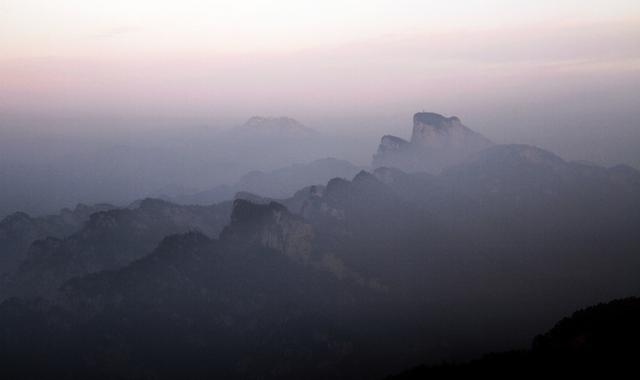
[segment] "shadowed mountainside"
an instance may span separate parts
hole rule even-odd
[[[51,372],[70,377],[145,377],[170,378],[188,373],[194,377],[255,378],[368,378],[397,372],[416,363],[471,359],[481,354],[526,347],[528,339],[568,313],[583,306],[640,292],[639,239],[634,227],[640,224],[640,173],[628,167],[605,168],[566,161],[549,152],[527,145],[494,145],[437,174],[406,173],[392,167],[360,172],[352,180],[333,178],[324,186],[310,186],[279,202],[245,193],[233,202],[212,206],[180,206],[157,200],[144,200],[133,208],[94,214],[80,231],[60,241],[51,238],[34,245],[33,262],[26,260],[22,267],[35,269],[15,276],[17,296],[0,305],[0,346],[8,359],[7,374],[27,376]]]
[[[637,322],[640,317],[640,298],[626,298],[592,306],[578,311],[558,322],[551,330],[534,338],[531,350],[487,354],[481,358],[465,363],[417,367],[396,376],[388,377],[389,380],[410,380],[441,378],[451,378],[455,376],[516,376],[522,378],[536,378],[554,373],[574,376],[578,375],[585,376],[600,374],[616,375],[633,370],[638,352],[637,342],[640,338],[640,329]]]
[[[231,208],[231,202],[208,206],[181,206],[154,199],[145,199],[128,208],[114,209],[93,213],[85,223],[75,232],[68,236],[61,238],[49,236],[35,241],[30,245],[25,258],[13,273],[5,279],[1,293],[3,297],[14,296],[52,296],[63,282],[74,277],[103,270],[119,268],[148,253],[166,236],[187,231],[200,231],[212,237],[216,237],[227,223]]]
[[[58,214],[39,217],[34,217],[22,212],[13,213],[0,221],[0,276],[13,272],[25,257],[30,246],[36,240],[48,237],[63,238],[77,231],[89,219],[90,215],[96,212],[109,210],[116,207],[105,204],[101,204],[90,206],[79,204],[73,210],[63,209]]]

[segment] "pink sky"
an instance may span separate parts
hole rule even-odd
[[[391,118],[425,108],[447,113],[475,115],[482,109],[495,111],[501,105],[580,97],[594,90],[609,98],[612,94],[629,95],[640,81],[640,7],[637,1],[556,1],[550,2],[490,1],[367,1],[281,1],[66,1],[10,0],[0,6],[0,118],[18,115],[69,116],[171,117],[204,120],[241,120],[254,114],[290,115],[311,123],[332,118],[353,120],[368,114]]]

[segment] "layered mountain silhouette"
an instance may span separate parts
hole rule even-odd
[[[265,135],[269,134],[274,135],[296,135],[315,134],[317,132],[294,119],[287,117],[270,117],[254,116],[249,119],[242,125],[235,128],[234,132],[241,133],[261,134]]]
[[[443,169],[459,162],[469,155],[489,147],[493,144],[489,139],[463,125],[458,117],[445,117],[436,113],[423,112],[414,114],[412,135],[409,141],[390,135],[383,136],[377,152],[374,156],[373,167],[395,167],[409,172],[422,171],[433,173],[438,173]]]
[[[302,188],[311,185],[322,185],[334,177],[351,178],[361,169],[347,161],[333,158],[326,158],[317,160],[304,164],[295,164],[271,171],[252,171],[243,176],[234,185],[221,185],[208,190],[168,199],[181,204],[196,204],[205,205],[233,199],[238,192],[247,192],[270,198],[285,198],[289,197]]]
[[[26,253],[26,257],[18,267],[16,271],[5,278],[0,295],[4,297],[15,296],[37,296],[48,297],[54,295],[58,287],[68,279],[87,274],[122,267],[150,252],[164,237],[172,234],[190,231],[198,231],[212,237],[216,237],[228,222],[231,206],[230,202],[209,206],[179,206],[165,201],[153,199],[145,199],[127,208],[114,209],[93,213],[86,222],[73,233],[61,238],[50,236],[32,242]]]
[[[59,214],[40,217],[33,217],[23,212],[16,212],[7,216],[0,221],[0,276],[14,271],[22,260],[24,260],[29,246],[36,240],[48,237],[63,238],[77,231],[89,219],[90,215],[96,212],[110,210],[116,206],[101,204],[91,206],[80,204],[73,209],[62,209]]]
[[[217,241],[195,231],[165,238],[151,254],[121,269],[93,274],[71,280],[62,287],[55,303],[11,300],[0,306],[2,353],[7,361],[2,370],[5,374],[30,376],[70,374],[97,377],[146,377],[172,378],[180,375],[190,377],[250,377],[262,372],[274,378],[299,374],[320,378],[342,373],[348,369],[342,366],[355,347],[352,335],[339,325],[354,319],[355,307],[366,302],[369,291],[350,281],[340,279],[329,271],[316,269],[307,250],[312,233],[305,223],[278,204],[256,205],[241,200],[236,201],[229,225]],[[102,356],[101,352],[112,352],[114,361]],[[48,321],[44,331],[38,324],[42,319]],[[38,345],[40,349],[32,350],[31,345]]]
[[[305,185],[283,196],[246,192],[235,194],[235,199],[207,206],[185,206],[157,199],[144,199],[127,207],[97,210],[58,234],[43,230],[19,240],[25,256],[5,278],[1,291],[4,301],[0,306],[0,354],[4,378],[271,378],[350,379],[379,378],[426,362],[428,371],[441,371],[433,366],[444,361],[462,363],[488,352],[508,352],[480,362],[538,366],[537,353],[554,352],[551,360],[564,360],[570,347],[607,344],[603,336],[619,337],[622,330],[608,329],[617,320],[629,327],[636,299],[575,315],[529,345],[531,337],[553,325],[558,319],[588,305],[636,294],[640,291],[640,236],[635,232],[640,222],[640,172],[628,166],[603,167],[569,161],[533,145],[489,145],[483,149],[463,149],[466,153],[431,173],[384,166]],[[459,120],[428,115],[417,117],[416,140],[425,150],[433,144],[455,146],[461,140],[482,141],[459,125]],[[307,166],[266,174],[274,183],[290,174],[302,178]],[[19,213],[9,225],[34,224]],[[331,160],[318,166],[345,168],[354,168]],[[460,368],[476,368],[474,362]]]
[[[240,175],[253,170],[268,171],[300,162],[323,158],[333,154],[332,144],[337,143],[335,139],[318,132],[289,117],[270,117],[254,116],[241,125],[221,132],[215,136],[215,140],[211,142],[211,146],[216,148],[221,160],[234,163],[241,168],[246,168]]]
[[[0,189],[0,220],[17,210],[33,215],[48,215],[73,206],[80,202],[87,203],[104,202],[116,205],[125,205],[137,199],[149,197],[169,199],[209,189],[219,185],[236,183],[243,175],[256,170],[266,173],[297,163],[305,163],[328,157],[337,157],[355,162],[369,153],[359,136],[347,136],[336,133],[321,133],[289,117],[271,117],[255,116],[232,126],[216,122],[206,125],[186,123],[182,121],[160,120],[143,126],[146,122],[130,126],[126,133],[113,133],[107,138],[99,138],[88,130],[73,136],[66,134],[40,134],[24,133],[22,139],[0,130],[3,147],[0,174],[3,180]]]

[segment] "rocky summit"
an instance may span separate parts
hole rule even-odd
[[[407,171],[424,171],[432,173],[438,173],[443,169],[458,163],[470,155],[489,147],[494,144],[489,139],[465,126],[458,117],[446,117],[436,113],[424,112],[414,114],[412,135],[410,141],[405,140],[399,137],[388,135],[383,136],[377,152],[373,157],[373,167],[395,167]]]

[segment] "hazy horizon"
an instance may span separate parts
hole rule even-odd
[[[181,186],[203,190],[219,184],[231,184],[250,170],[268,170],[330,156],[368,167],[383,134],[409,139],[414,112],[429,111],[461,118],[461,122],[495,142],[531,144],[551,151],[568,160],[590,161],[603,166],[626,164],[640,168],[640,44],[640,5],[633,1],[557,1],[550,3],[495,1],[438,2],[424,1],[325,2],[297,1],[108,1],[9,1],[0,4],[0,144],[7,199],[26,199],[38,205],[60,198],[55,207],[90,201],[130,200],[156,193],[162,187]],[[237,149],[219,139],[219,132],[241,125],[252,116],[288,116],[326,136],[324,145],[267,159],[280,149],[272,142]],[[17,201],[12,209],[40,210]],[[51,194],[33,195],[50,185],[56,190]]]
[[[606,373],[633,367],[639,354],[640,282],[640,0],[322,0],[0,0],[0,378],[17,379],[421,379],[458,374],[492,377]]]
[[[589,160],[607,165],[626,163],[639,167],[640,119],[640,5],[633,1],[557,1],[553,3],[503,2],[457,2],[444,5],[434,2],[323,2],[323,6],[307,1],[261,2],[144,1],[99,3],[88,1],[31,1],[4,1],[0,8],[0,130],[7,134],[39,136],[101,136],[202,127],[221,129],[239,125],[252,115],[290,116],[317,130],[334,134],[358,135],[372,142],[382,133],[407,134],[412,113],[424,110],[459,116],[468,125],[498,142],[520,142],[542,146],[570,159]]]

